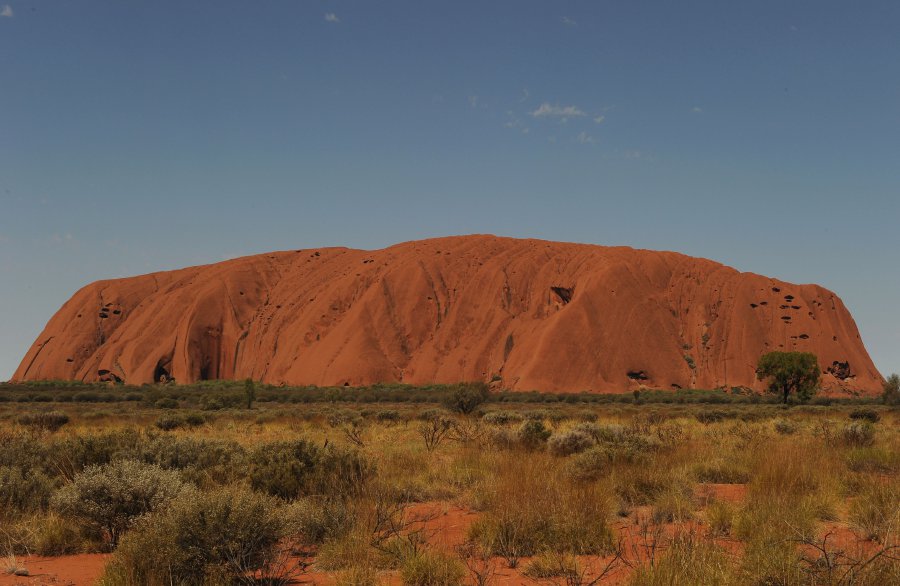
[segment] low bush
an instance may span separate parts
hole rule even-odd
[[[178,401],[172,398],[167,397],[157,400],[154,404],[154,406],[159,409],[177,409],[179,405]]]
[[[615,491],[622,501],[630,506],[638,506],[649,505],[661,498],[663,494],[669,491],[675,491],[686,493],[690,490],[690,483],[682,474],[676,473],[667,466],[649,464],[625,469],[618,472],[615,478]]]
[[[880,419],[879,413],[873,409],[869,408],[857,408],[850,412],[849,417],[854,420],[864,420],[873,423],[877,423]]]
[[[52,494],[56,486],[56,482],[39,469],[29,468],[24,469],[17,466],[0,466],[0,520],[4,517],[12,517],[46,509]]]
[[[181,417],[177,415],[163,415],[156,420],[154,425],[161,430],[166,431],[172,431],[185,425],[185,420]]]
[[[189,491],[188,487],[181,481],[177,473],[165,470],[157,466],[129,460],[121,460],[106,465],[89,467],[77,475],[71,483],[58,490],[52,497],[52,504],[55,510],[83,525],[103,532],[109,546],[115,547],[121,535],[136,519],[165,505],[181,494]]]
[[[329,539],[337,538],[347,534],[353,527],[355,520],[355,516],[347,502],[343,500],[324,497],[307,497],[298,500],[291,504],[286,514],[294,530],[292,532],[300,537],[304,543],[319,545]]]
[[[609,474],[611,467],[611,463],[607,453],[603,450],[597,449],[591,449],[576,456],[568,461],[565,471],[567,476],[573,480],[578,481],[595,481]]]
[[[567,456],[583,452],[595,444],[592,437],[583,431],[575,430],[570,430],[551,435],[547,443],[550,453],[557,456]]]
[[[481,417],[483,422],[493,425],[506,425],[514,423],[519,423],[523,420],[523,416],[519,413],[511,411],[488,411]]]
[[[292,499],[303,496],[318,494],[334,496],[345,495],[359,488],[371,474],[373,468],[359,453],[330,447],[321,448],[305,439],[290,441],[260,444],[251,452],[249,472],[250,481],[253,488],[284,499]]]
[[[219,489],[207,493],[193,492],[181,496],[165,509],[144,518],[125,536],[100,581],[101,586],[162,586],[168,584],[222,584],[245,583],[248,577],[258,575],[274,583],[285,579],[292,568],[285,551],[281,546],[289,531],[277,499],[237,486]]]
[[[840,440],[845,445],[853,447],[863,447],[870,446],[874,443],[875,435],[875,429],[871,422],[863,420],[864,421],[855,421],[843,427],[840,434]]]
[[[216,439],[200,439],[188,436],[181,436],[166,434],[156,434],[141,442],[128,453],[134,458],[167,469],[179,471],[184,479],[202,487],[232,483],[245,477],[246,473],[248,455],[243,447],[233,441]]]
[[[517,434],[520,445],[526,449],[533,450],[543,447],[551,434],[541,419],[533,419],[529,418],[524,421],[519,428]]]
[[[791,435],[797,432],[798,426],[793,422],[789,420],[785,419],[778,419],[774,421],[773,426],[776,432],[782,435]]]
[[[19,416],[17,420],[19,424],[40,431],[55,432],[68,423],[70,419],[68,415],[60,411],[47,411],[43,412],[26,413]]]

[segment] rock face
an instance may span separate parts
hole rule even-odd
[[[512,390],[622,392],[641,387],[668,389],[742,386],[762,389],[753,372],[760,355],[771,350],[799,350],[817,353],[827,391],[879,392],[882,380],[862,344],[856,325],[839,298],[818,285],[793,285],[677,253],[485,236],[465,236],[410,242],[375,251],[332,248],[271,253],[169,272],[93,283],[80,290],[54,315],[17,370],[13,380],[72,379],[87,381],[119,380],[134,384],[173,379],[182,384],[205,379],[253,379],[275,384],[364,385],[379,382],[425,383],[482,380]]]

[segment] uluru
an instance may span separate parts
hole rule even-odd
[[[482,380],[502,389],[565,392],[623,392],[640,388],[763,388],[754,373],[759,356],[774,349],[815,352],[823,371],[823,386],[828,392],[872,394],[881,390],[882,379],[866,351],[853,318],[837,295],[817,285],[796,285],[673,252],[474,235],[407,242],[372,251],[343,248],[302,249],[250,256],[203,266],[93,283],[82,288],[52,317],[15,372],[13,381],[56,379],[140,383],[250,378],[269,384],[334,386],[385,383],[427,384]]]

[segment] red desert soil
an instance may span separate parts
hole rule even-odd
[[[424,383],[492,380],[509,390],[623,392],[645,386],[666,389],[740,386],[761,389],[753,371],[760,355],[771,350],[797,350],[817,353],[828,391],[878,393],[882,380],[866,351],[851,315],[835,294],[817,285],[795,285],[675,253],[476,235],[409,242],[374,251],[330,248],[278,252],[174,271],[93,283],[80,290],[53,316],[16,371],[13,380],[72,379],[87,381],[118,380],[138,384],[173,378],[183,384],[205,379],[253,379],[273,384],[364,385],[380,382]]]
[[[109,558],[109,554],[82,554],[76,555],[55,557],[23,556],[16,558],[17,565],[28,570],[30,576],[17,576],[0,573],[0,586],[15,586],[19,585],[28,586],[92,586],[103,572],[104,567]]]

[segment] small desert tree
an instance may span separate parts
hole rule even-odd
[[[882,398],[883,402],[888,405],[900,404],[900,375],[896,374],[893,374],[888,377],[884,384]]]
[[[821,371],[815,354],[800,352],[776,352],[765,353],[760,359],[756,373],[759,380],[769,379],[768,391],[774,394],[781,395],[785,404],[792,393],[802,401],[808,400],[818,389],[821,375]]]
[[[472,383],[461,383],[452,388],[449,392],[444,401],[445,406],[449,409],[465,415],[472,413],[475,409],[488,400],[490,394],[488,385],[482,382],[476,382]]]
[[[246,401],[247,409],[252,409],[252,405],[256,398],[256,389],[254,381],[250,378],[246,378],[244,382],[244,393]]]

